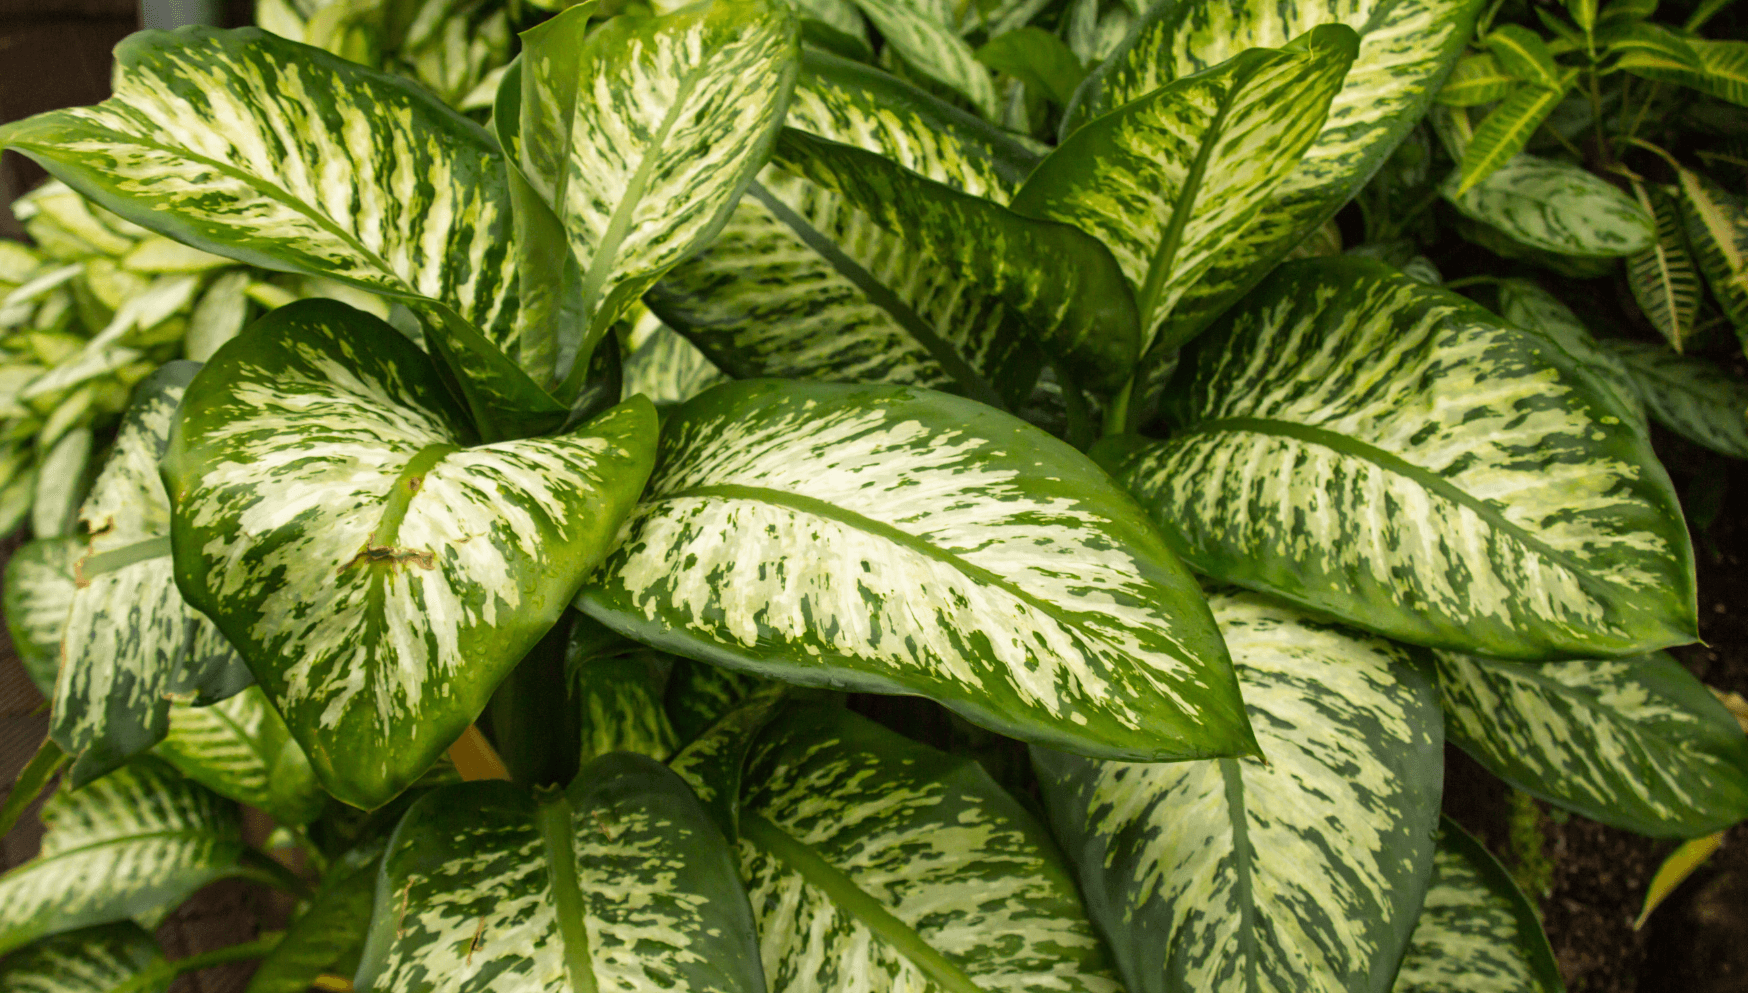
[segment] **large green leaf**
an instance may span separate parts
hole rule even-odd
[[[680,744],[663,705],[663,673],[669,658],[621,638],[587,618],[578,621],[565,654],[565,679],[574,705],[580,710],[580,760],[584,762],[614,751],[632,752],[665,762]]]
[[[1089,386],[1113,389],[1130,376],[1139,354],[1139,330],[1134,298],[1114,257],[1100,241],[1074,225],[1024,216],[985,198],[964,193],[904,168],[885,156],[793,129],[783,130],[774,153],[775,165],[835,194],[880,225],[903,252],[926,257],[1005,305],[1070,374]]]
[[[1629,654],[1694,640],[1697,617],[1691,545],[1674,491],[1641,432],[1618,415],[1619,402],[1549,340],[1509,326],[1455,294],[1418,283],[1374,261],[1347,257],[1288,263],[1190,349],[1168,394],[1179,432],[1164,442],[1115,441],[1102,453],[1160,524],[1169,544],[1201,573],[1262,590],[1400,640],[1523,659]]]
[[[1535,908],[1491,853],[1447,818],[1440,824],[1432,876],[1425,902],[1391,993],[1564,993],[1564,983]]]
[[[0,129],[0,141],[35,159],[77,191],[129,220],[193,246],[266,268],[330,277],[415,304],[431,301],[447,307],[515,354],[514,343],[505,339],[515,309],[508,259],[508,205],[502,168],[490,136],[411,82],[251,28],[230,31],[190,28],[135,33],[116,48],[116,96],[93,107],[50,112]]]
[[[226,700],[204,707],[177,705],[171,709],[169,735],[155,747],[155,753],[192,780],[229,799],[260,808],[285,825],[304,825],[321,813],[326,798],[316,784],[309,762],[259,687],[252,687]]]
[[[1471,34],[1479,0],[1360,0],[1340,4],[1327,0],[1296,0],[1286,3],[1232,3],[1219,0],[1153,3],[1120,47],[1084,83],[1063,123],[1063,134],[1174,81],[1217,65],[1250,48],[1278,48],[1321,24],[1343,23],[1361,35],[1359,52],[1330,108],[1322,131],[1237,244],[1230,245],[1196,285],[1177,301],[1173,322],[1188,334],[1209,323],[1267,273],[1268,269],[1351,199],[1421,118]]]
[[[1683,169],[1679,175],[1680,207],[1690,245],[1714,297],[1736,329],[1738,337],[1748,351],[1748,210],[1742,199],[1729,193],[1708,178]]]
[[[245,848],[234,807],[151,759],[141,759],[76,791],[61,790],[46,802],[40,815],[45,829],[40,856],[0,877],[0,955],[46,936],[94,924],[144,917],[150,925],[174,904],[212,880],[242,873]]]
[[[360,807],[378,807],[418,777],[482,710],[493,688],[556,621],[583,577],[593,569],[648,476],[656,423],[649,403],[635,397],[567,435],[479,445],[431,360],[383,322],[335,302],[310,300],[277,309],[220,349],[191,384],[163,464],[174,507],[176,582],[241,651],[330,794]]]
[[[90,538],[74,569],[75,580],[61,648],[62,672],[55,689],[51,735],[77,759],[69,774],[74,787],[84,785],[153,746],[167,734],[172,699],[213,702],[238,692],[250,682],[250,673],[210,621],[185,602],[174,581],[170,544],[170,503],[158,470],[177,408],[198,365],[180,361],[166,366],[138,386],[109,458],[79,513]]]
[[[712,0],[657,18],[626,13],[591,31],[592,4],[574,8],[527,32],[522,60],[519,151],[522,174],[559,217],[580,271],[578,313],[586,335],[575,354],[585,359],[613,321],[676,263],[705,246],[725,223],[737,200],[765,159],[793,87],[799,53],[797,23],[786,4],[769,0]],[[558,377],[573,377],[573,370],[559,368]]]
[[[864,989],[975,990],[1117,992],[1107,953],[1092,928],[1069,873],[1042,825],[996,785],[975,761],[922,746],[841,708],[817,706],[787,709],[762,739],[748,769],[741,817],[740,864],[760,930],[762,956],[773,993],[847,993]]]
[[[1502,317],[1521,328],[1540,334],[1554,343],[1584,372],[1595,378],[1605,389],[1607,397],[1616,401],[1617,412],[1622,419],[1643,428],[1646,412],[1640,398],[1641,391],[1611,343],[1606,347],[1596,340],[1575,313],[1558,298],[1533,281],[1507,278],[1498,284],[1498,312]]]
[[[1071,223],[1099,237],[1112,251],[1135,292],[1141,320],[1143,350],[1176,348],[1204,323],[1172,321],[1180,300],[1201,284],[1221,256],[1243,242],[1246,232],[1316,139],[1357,50],[1357,36],[1344,25],[1324,25],[1278,50],[1252,49],[1205,72],[1173,81],[1074,132],[1038,166],[1012,201],[1016,212]]]
[[[1463,214],[1496,228],[1518,242],[1547,251],[1576,256],[1599,257],[1630,256],[1656,245],[1657,226],[1650,213],[1607,181],[1575,165],[1528,155],[1519,155],[1461,194],[1455,175],[1442,187],[1447,200]]]
[[[4,610],[8,633],[29,678],[44,696],[52,698],[61,656],[61,644],[76,587],[74,573],[77,561],[86,553],[86,541],[79,536],[34,540],[20,547],[7,561],[4,583]]]
[[[134,982],[165,960],[151,936],[131,921],[102,925],[58,935],[8,957],[0,967],[0,987],[11,993],[117,993],[125,988],[128,993],[165,993],[174,977],[166,970],[157,981]]]
[[[1632,188],[1642,208],[1655,218],[1656,238],[1651,246],[1627,259],[1628,285],[1642,313],[1679,354],[1693,331],[1703,291],[1688,244],[1677,200],[1662,188],[1649,187],[1635,180]]]
[[[1254,593],[1216,592],[1211,603],[1234,658],[1264,757],[1164,764],[1113,764],[1034,748],[1033,755],[1049,817],[1131,993],[1219,993],[1270,988],[1385,993],[1407,942],[1433,862],[1432,835],[1438,819],[1443,759],[1436,694],[1421,662],[1387,641],[1317,622]]]
[[[1244,753],[1252,747],[1229,664],[1199,591],[1138,508],[1085,456],[1028,424],[970,401],[918,389],[767,382],[722,384],[679,408],[665,422],[658,471],[608,563],[577,599],[580,609],[629,637],[679,654],[796,683],[877,692],[924,693],[973,721],[1021,738],[1113,757],[1148,760]]]
[[[952,390],[996,404],[1021,402],[1031,389],[1041,360],[995,298],[960,279],[918,246],[906,243],[834,193],[773,166],[764,170],[710,248],[675,268],[646,298],[665,323],[689,338],[723,371],[738,378],[771,377],[902,384]],[[788,113],[787,126],[886,156],[906,169],[970,195],[1006,203],[1037,159],[1009,135],[875,69],[809,50]]]
[[[1606,346],[1618,356],[1649,412],[1661,425],[1711,450],[1740,459],[1748,459],[1748,385],[1715,364],[1693,356],[1678,356],[1659,346],[1621,340],[1609,340]]]
[[[1748,817],[1748,739],[1729,711],[1696,679],[1664,653],[1619,660],[1591,660],[1531,665],[1439,652],[1438,674],[1450,738],[1494,773],[1520,789],[1600,822],[1656,837],[1694,837],[1715,832]]]
[[[384,863],[357,987],[415,993],[443,989],[556,993],[583,990],[764,993],[754,924],[727,845],[698,802],[674,774],[643,756],[613,753],[588,764],[568,790],[537,793],[502,782],[469,783],[436,791],[416,803],[394,833]]]

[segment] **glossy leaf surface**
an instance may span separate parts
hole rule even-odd
[[[1175,81],[1077,130],[1042,162],[1013,200],[1016,212],[1070,223],[1092,233],[1110,247],[1135,293],[1141,321],[1143,350],[1175,347],[1188,338],[1195,325],[1163,331],[1181,298],[1202,281],[1221,255],[1239,243],[1274,191],[1286,180],[1322,129],[1329,106],[1354,58],[1356,35],[1342,25],[1319,27],[1284,50],[1252,50],[1203,73]]]
[[[615,753],[587,765],[569,789],[542,796],[506,783],[469,783],[437,791],[415,804],[392,837],[384,862],[358,986],[412,992],[462,987],[480,991],[671,990],[689,993],[763,993],[754,926],[729,848],[684,784],[665,768],[645,757]]]
[[[290,924],[284,937],[262,961],[243,993],[307,993],[320,975],[337,971],[333,968],[348,956],[357,957],[369,928],[381,862],[373,855],[360,858],[361,852],[347,852],[330,869],[316,891],[307,909]],[[378,841],[371,849],[380,854],[383,845]]]
[[[1681,352],[1694,326],[1703,292],[1698,272],[1687,244],[1687,239],[1676,200],[1663,190],[1635,182],[1633,188],[1641,206],[1656,219],[1656,239],[1650,247],[1628,258],[1627,269],[1629,287],[1642,312],[1676,352]]]
[[[1494,773],[1520,789],[1597,821],[1654,837],[1691,837],[1712,833],[1748,816],[1748,741],[1732,715],[1686,670],[1664,653],[1619,660],[1587,660],[1533,666],[1439,652],[1438,674],[1450,738]]]
[[[1534,907],[1488,850],[1447,818],[1439,828],[1432,880],[1391,993],[1563,993],[1565,986]]]
[[[100,923],[157,916],[206,883],[237,873],[245,847],[234,808],[161,764],[142,759],[75,791],[59,791],[45,803],[41,814],[45,830],[39,857],[0,876],[0,955],[52,934]]]
[[[1346,258],[1288,263],[1185,354],[1170,414],[1182,428],[1166,442],[1115,444],[1103,456],[1150,511],[1173,547],[1199,572],[1259,589],[1400,640],[1527,659],[1629,654],[1693,640],[1696,622],[1692,551],[1673,489],[1641,432],[1619,416],[1619,401],[1549,340],[1508,326],[1454,294],[1428,287],[1368,259]]]
[[[985,119],[999,119],[1000,110],[994,85],[986,68],[978,62],[971,48],[959,38],[945,13],[953,7],[944,3],[910,2],[903,0],[854,0],[893,51],[911,68],[935,82],[965,97]]]
[[[843,709],[820,706],[789,709],[771,726],[749,768],[741,818],[740,866],[759,925],[762,958],[772,993],[844,993],[864,989],[1012,990],[1116,993],[1109,959],[1083,909],[1069,873],[1042,825],[996,785],[976,762],[919,745]]]
[[[389,326],[335,302],[307,301],[276,310],[216,353],[189,388],[163,468],[175,504],[177,581],[239,648],[329,792],[358,807],[378,807],[419,776],[480,712],[496,684],[554,623],[584,576],[594,568],[650,471],[656,418],[647,402],[633,398],[567,435],[478,445],[464,416],[444,389],[433,362]]]
[[[1256,594],[1224,591],[1211,595],[1213,610],[1231,649],[1266,763],[1251,759],[1152,764],[1111,763],[1037,749],[1032,754],[1051,821],[1131,993],[1254,991],[1263,988],[1386,992],[1414,922],[1432,865],[1443,762],[1436,694],[1420,662],[1387,641],[1316,621]]]
[[[924,693],[976,722],[1018,737],[1105,755],[1149,760],[1245,752],[1250,744],[1227,659],[1195,585],[1132,502],[1084,456],[1029,424],[969,401],[917,389],[766,382],[720,385],[673,412],[664,426],[658,472],[605,568],[577,599],[579,608],[628,637],[687,656],[795,683],[870,691]]]
[[[1518,87],[1497,104],[1475,128],[1463,154],[1460,171],[1452,180],[1455,195],[1461,197],[1470,194],[1478,185],[1493,179],[1523,151],[1532,136],[1564,98],[1577,75],[1573,73],[1561,78],[1555,85],[1529,84]]]

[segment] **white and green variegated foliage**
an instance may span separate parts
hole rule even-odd
[[[1348,5],[1192,2],[1152,4],[1115,52],[1084,81],[1063,121],[1063,136],[1175,81],[1216,67],[1251,48],[1279,48],[1321,25],[1344,24],[1359,34],[1359,47],[1317,135],[1286,179],[1275,185],[1247,228],[1176,302],[1173,321],[1182,340],[1208,324],[1266,274],[1270,267],[1332,216],[1380,166],[1425,111],[1465,44],[1481,4],[1472,0],[1363,0]]]
[[[123,993],[166,993],[174,974],[160,970],[165,957],[149,934],[132,921],[99,925],[61,934],[7,957],[0,965],[0,987],[12,993]]]
[[[664,324],[657,324],[625,358],[622,377],[622,396],[626,399],[638,394],[644,395],[660,408],[682,402],[729,378],[694,345]]]
[[[1421,911],[1391,993],[1564,993],[1565,987],[1547,937],[1542,932],[1537,910],[1491,853],[1447,817],[1439,826],[1432,876]]]
[[[246,874],[248,855],[234,807],[154,760],[145,757],[74,791],[60,790],[45,804],[41,815],[45,830],[39,856],[0,877],[0,955],[44,937],[91,925],[133,919],[151,927],[187,895],[215,879]]]
[[[483,991],[682,990],[692,993],[761,993],[766,989],[754,923],[728,844],[681,779],[649,758],[616,752],[587,764],[569,789],[538,791],[502,783],[470,783],[435,791],[414,805],[396,830],[385,853],[357,987],[416,992],[459,988]]]
[[[1748,350],[1748,208],[1743,199],[1730,193],[1705,176],[1683,169],[1679,175],[1680,206],[1687,236],[1699,268],[1718,303],[1736,329],[1738,338]]]
[[[1704,358],[1676,355],[1658,346],[1622,340],[1609,340],[1606,347],[1617,356],[1650,415],[1664,427],[1714,451],[1739,459],[1748,459],[1748,384]]]
[[[554,623],[584,577],[596,566],[650,471],[656,420],[648,402],[635,397],[565,435],[483,444],[428,358],[389,326],[342,304],[308,300],[276,311],[220,350],[195,379],[163,465],[175,509],[177,581],[238,647],[330,794],[367,809],[383,804],[415,780],[482,710],[493,688]]]
[[[1450,739],[1500,777],[1520,789],[1595,820],[1654,837],[1699,837],[1748,818],[1748,739],[1729,711],[1700,682],[1664,653],[1617,660],[1591,660],[1529,665],[1442,652],[1437,654],[1438,680]]]
[[[1534,248],[1563,255],[1596,258],[1633,256],[1657,245],[1657,225],[1651,213],[1605,179],[1561,161],[1520,154],[1492,172],[1485,180],[1462,191],[1454,176],[1442,189],[1449,203],[1468,217],[1497,229],[1514,241]]]
[[[305,754],[258,685],[210,706],[177,705],[171,708],[169,732],[153,751],[190,779],[225,797],[264,810],[282,825],[301,826],[311,821],[322,812],[325,800]]]
[[[1556,296],[1535,282],[1522,279],[1506,279],[1497,284],[1498,314],[1513,324],[1546,337],[1562,350],[1582,372],[1588,373],[1606,388],[1606,396],[1616,402],[1618,416],[1642,427],[1645,421],[1645,406],[1641,399],[1642,389],[1621,357],[1618,340],[1605,344],[1595,339],[1580,318]]]
[[[85,542],[75,536],[30,541],[12,554],[6,565],[4,585],[4,613],[11,641],[28,676],[43,696],[52,698],[60,662],[62,639],[74,594],[77,590],[74,570],[79,559],[86,553]]]
[[[1169,393],[1175,431],[1168,440],[1116,439],[1100,454],[1153,514],[1168,542],[1193,567],[1213,577],[1266,591],[1369,630],[1414,643],[1527,660],[1624,655],[1692,641],[1697,621],[1692,554],[1676,496],[1639,427],[1622,419],[1616,396],[1549,339],[1512,327],[1456,295],[1419,283],[1373,261],[1350,257],[1289,263],[1190,348]]]
[[[647,295],[650,308],[731,376],[888,383],[950,390],[996,406],[1016,405],[1031,392],[1042,359],[994,292],[956,277],[927,244],[908,241],[833,191],[774,165],[763,169],[714,242],[698,256],[677,266]],[[1038,158],[1012,136],[874,69],[809,49],[788,110],[786,126],[887,157],[903,169],[963,194],[1005,205]]]
[[[79,518],[88,537],[73,570],[73,582],[59,650],[62,662],[55,688],[51,735],[76,760],[69,774],[75,787],[113,770],[165,737],[173,699],[209,704],[238,692],[251,681],[250,673],[211,621],[185,602],[172,574],[170,503],[158,471],[158,461],[168,443],[172,419],[197,366],[187,362],[168,365],[140,384],[108,459],[81,508]]]
[[[1141,761],[1245,752],[1252,746],[1227,657],[1193,580],[1130,500],[1084,456],[1029,424],[973,402],[917,389],[764,382],[716,386],[670,414],[664,425],[657,471],[607,563],[576,601],[584,612],[629,637],[681,654],[796,683],[883,692],[925,693],[975,722],[1025,739]]]
[[[1088,898],[1090,913],[1112,947],[1125,987],[1133,993],[1212,993],[1296,989],[1386,993],[1417,917],[1432,865],[1443,763],[1437,696],[1424,658],[1381,639],[1317,621],[1258,594],[1222,589],[1209,597],[1239,674],[1262,757],[1152,764],[1109,762],[1034,748],[1033,759],[1052,824]]]
[[[917,744],[841,708],[815,705],[790,709],[773,722],[750,758],[740,816],[739,864],[759,927],[761,956],[772,993],[846,993],[867,989],[935,989],[965,993],[982,990],[1118,992],[1107,952],[1087,918],[1069,871],[1042,826],[974,762]]]

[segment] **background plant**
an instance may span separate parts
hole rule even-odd
[[[142,33],[121,46],[113,99],[8,125],[0,135],[107,212],[197,250],[371,295],[295,302],[258,318],[199,363],[167,362],[140,381],[70,535],[21,551],[6,588],[18,641],[58,663],[51,737],[14,792],[9,817],[64,768],[41,858],[0,879],[7,981],[146,990],[210,961],[265,956],[253,988],[552,989],[849,989],[871,980],[948,989],[1558,989],[1532,907],[1481,846],[1438,818],[1445,736],[1517,788],[1592,817],[1660,837],[1704,837],[1740,819],[1748,802],[1748,742],[1719,702],[1661,650],[1696,637],[1692,548],[1632,388],[1547,290],[1516,281],[1479,304],[1437,287],[1427,203],[1514,202],[1525,174],[1559,174],[1537,222],[1631,255],[1646,216],[1596,170],[1503,158],[1488,175],[1459,162],[1446,186],[1422,120],[1482,16],[1487,54],[1510,62],[1475,4],[1380,2],[1344,14],[1281,5],[782,4],[720,0],[671,10],[457,11],[526,27],[478,125],[490,57],[445,47],[475,85],[428,88],[368,66],[420,73],[417,33],[397,7],[273,14],[327,51],[258,31]],[[139,932],[199,884],[247,876],[296,895],[301,912],[286,935],[172,964]],[[311,870],[300,877],[240,841],[233,801],[269,810]],[[846,709],[842,692],[925,696],[893,724],[946,729],[926,744]],[[1339,259],[1341,210],[1358,195],[1367,239]],[[1571,68],[1600,87],[1610,65]]]

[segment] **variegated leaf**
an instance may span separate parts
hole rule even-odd
[[[659,407],[680,403],[729,378],[695,346],[666,325],[660,325],[625,359],[622,394],[626,399],[641,393]]]
[[[652,310],[701,349],[720,369],[737,378],[771,377],[902,384],[952,390],[997,405],[1020,403],[1031,390],[1041,358],[1014,326],[998,300],[959,279],[919,247],[908,245],[834,193],[777,168],[767,168],[736,208],[717,240],[699,256],[675,268],[646,298]],[[968,194],[1006,203],[1037,159],[1012,136],[874,69],[809,50],[787,115],[788,126],[886,156],[904,168]]]
[[[1130,376],[1139,354],[1139,328],[1134,299],[1114,256],[1099,240],[1071,224],[1033,218],[910,171],[885,156],[793,129],[783,130],[773,155],[775,165],[830,192],[883,228],[901,253],[930,259],[963,282],[1000,301],[1067,373],[1091,388],[1114,389]]]
[[[922,746],[841,708],[816,706],[788,709],[768,730],[748,768],[740,821],[739,863],[759,926],[761,953],[772,993],[850,993],[861,990],[917,990],[1118,993],[1107,954],[1086,915],[1069,873],[1042,825],[996,785],[975,761]]]
[[[664,709],[662,677],[667,657],[613,636],[616,644],[601,651],[591,629],[612,635],[588,619],[579,620],[565,656],[566,681],[575,705],[580,709],[580,760],[585,763],[600,755],[617,751],[634,752],[662,762],[677,751],[679,741]]]
[[[586,766],[568,790],[540,793],[499,782],[468,783],[434,792],[414,805],[396,831],[385,857],[357,987],[413,993],[464,988],[482,993],[555,993],[599,989],[643,993],[764,993],[754,924],[726,842],[682,782],[662,766],[643,756],[612,753]]]
[[[504,339],[515,307],[507,261],[508,205],[501,165],[489,136],[412,83],[253,29],[137,32],[117,48],[116,95],[99,105],[39,115],[0,130],[0,141],[32,157],[85,196],[130,220],[189,245],[266,268],[330,277],[415,303],[433,301],[444,305],[515,354],[514,343]]]
[[[791,682],[871,692],[924,693],[975,722],[1013,736],[1107,756],[1146,760],[1243,753],[1251,747],[1228,662],[1195,584],[1132,502],[1082,454],[1018,419],[958,397],[907,388],[739,381],[717,387],[677,409],[665,422],[657,474],[604,569],[578,596],[578,608],[630,638],[683,655]]]
[[[580,271],[577,310],[584,338],[574,354],[584,358],[623,310],[677,263],[710,243],[769,152],[797,73],[798,27],[788,5],[777,0],[716,0],[657,17],[626,14],[590,31],[591,5],[574,8],[527,32],[522,60],[519,151],[522,174],[559,217]],[[581,361],[554,374],[570,380],[582,366]]]
[[[264,810],[282,825],[304,825],[321,813],[326,798],[316,784],[309,762],[259,687],[251,687],[241,693],[209,706],[177,705],[171,709],[169,735],[155,747],[155,753],[188,777],[222,796]]]
[[[80,428],[66,433],[42,456],[36,469],[34,490],[29,507],[32,534],[41,538],[54,538],[69,535],[76,523],[76,512],[92,481],[90,472],[95,436],[90,428]]]
[[[1574,312],[1556,297],[1531,280],[1507,279],[1498,284],[1498,314],[1519,327],[1540,334],[1554,343],[1584,372],[1594,377],[1605,390],[1607,398],[1614,400],[1620,417],[1644,430],[1645,410],[1640,398],[1641,391],[1611,343],[1606,347],[1596,340]]]
[[[1697,620],[1692,551],[1676,495],[1645,437],[1619,416],[1617,400],[1548,339],[1513,328],[1455,294],[1423,285],[1372,260],[1344,257],[1289,263],[1191,347],[1168,394],[1179,431],[1165,442],[1115,442],[1103,456],[1149,509],[1171,545],[1194,568],[1401,640],[1524,659],[1630,654],[1694,640]]]
[[[1683,169],[1679,175],[1680,205],[1688,239],[1699,267],[1713,295],[1735,328],[1739,339],[1748,351],[1748,210],[1742,199],[1727,192],[1710,179]]]
[[[11,993],[135,993],[166,993],[174,974],[164,970],[155,980],[140,981],[147,971],[158,972],[165,959],[151,936],[134,923],[124,922],[96,926],[55,936],[8,957],[0,967],[0,987]]]
[[[110,456],[79,513],[89,537],[74,568],[75,581],[60,652],[61,674],[55,688],[51,735],[77,760],[69,773],[73,786],[82,786],[152,747],[167,734],[172,700],[215,702],[236,693],[250,683],[250,673],[209,620],[186,603],[174,579],[170,550],[170,504],[157,465],[167,446],[173,416],[198,365],[179,361],[166,366],[138,386]]]
[[[1397,645],[1308,618],[1256,594],[1221,590],[1210,600],[1233,655],[1264,758],[1156,764],[1103,762],[1034,748],[1033,757],[1049,817],[1131,993],[1309,990],[1385,993],[1414,924],[1432,865],[1444,764],[1436,696],[1423,664]]]
[[[1707,360],[1691,356],[1677,356],[1658,346],[1622,340],[1609,340],[1606,346],[1618,356],[1650,414],[1663,426],[1707,448],[1738,459],[1748,459],[1748,385]]]
[[[1439,827],[1431,883],[1391,993],[1564,993],[1565,987],[1536,909],[1492,854],[1447,817]]]
[[[1071,223],[1095,235],[1111,248],[1137,297],[1143,351],[1175,349],[1201,328],[1174,320],[1179,301],[1203,280],[1218,258],[1238,243],[1319,134],[1357,49],[1357,36],[1344,25],[1324,25],[1278,50],[1250,50],[1205,72],[1170,83],[1074,132],[1038,166],[1012,201],[1019,213]]]
[[[39,856],[0,877],[0,955],[41,938],[94,924],[145,917],[153,927],[158,916],[195,890],[216,879],[243,873],[244,845],[234,807],[152,759],[140,759],[76,791],[60,790],[45,803],[41,815],[45,830]]]
[[[1549,87],[1558,85],[1561,73],[1546,44],[1534,31],[1517,24],[1505,24],[1488,33],[1481,41],[1506,69],[1518,78],[1538,86]]]
[[[1062,124],[1065,136],[1083,124],[1174,81],[1218,65],[1250,48],[1277,48],[1322,24],[1344,23],[1360,35],[1360,50],[1330,106],[1322,131],[1236,243],[1228,246],[1199,282],[1177,301],[1174,323],[1188,336],[1205,326],[1255,284],[1282,257],[1352,198],[1420,119],[1469,38],[1480,3],[1476,0],[1360,0],[1342,5],[1297,2],[1281,4],[1194,2],[1152,4],[1121,46],[1084,82]]]
[[[1522,153],[1532,136],[1565,97],[1577,78],[1577,70],[1571,70],[1552,85],[1529,83],[1522,84],[1497,104],[1475,128],[1466,146],[1458,172],[1451,177],[1449,188],[1453,197],[1468,195],[1479,185],[1487,182]]]
[[[177,582],[242,653],[330,794],[365,809],[383,804],[416,779],[480,712],[496,684],[557,620],[582,578],[595,567],[650,471],[655,427],[653,407],[635,397],[567,435],[480,445],[429,359],[386,323],[340,304],[312,299],[275,310],[220,350],[190,385],[163,466],[174,507]]]
[[[677,657],[670,673],[665,694],[665,705],[672,725],[681,742],[693,742],[718,721],[740,706],[761,689],[777,683],[751,674]]]
[[[1618,68],[1648,79],[1679,84],[1742,106],[1748,106],[1748,40],[1710,40],[1680,35],[1656,24],[1638,24],[1633,32],[1610,46],[1611,50],[1622,52],[1616,64]]]
[[[1632,185],[1636,197],[1642,208],[1656,220],[1656,238],[1650,247],[1628,258],[1627,269],[1629,287],[1642,313],[1679,354],[1693,330],[1703,290],[1687,242],[1678,204],[1664,189],[1648,186],[1635,180]]]
[[[310,902],[309,906],[293,921],[284,936],[257,968],[243,993],[307,993],[323,973],[351,972],[339,965],[360,953],[370,924],[380,867],[379,856],[384,847],[380,841],[346,853],[329,869]]]
[[[781,711],[789,692],[786,685],[772,681],[758,686],[669,759],[669,767],[684,780],[714,819],[732,845],[738,843],[744,767],[750,750],[762,731]]]
[[[994,84],[989,72],[976,58],[972,49],[959,36],[951,12],[956,8],[950,3],[928,3],[921,0],[852,0],[879,32],[891,52],[900,58],[905,65],[933,82],[962,96],[987,120],[998,120],[1001,115]]]
[[[75,591],[75,564],[85,553],[86,541],[78,536],[34,540],[19,548],[7,561],[4,584],[4,606],[7,628],[13,645],[31,681],[45,697],[53,697],[61,655],[61,644]]]
[[[1532,665],[1438,652],[1438,676],[1449,738],[1489,769],[1519,789],[1600,822],[1655,837],[1694,837],[1717,831],[1748,817],[1748,739],[1730,712],[1682,666],[1664,653],[1614,660],[1590,660]]]
[[[1436,99],[1438,103],[1453,107],[1465,107],[1491,103],[1501,100],[1518,88],[1520,81],[1501,67],[1493,55],[1487,53],[1471,52],[1458,60],[1450,76],[1439,90]]]
[[[1566,255],[1596,257],[1631,256],[1656,244],[1656,224],[1649,212],[1608,182],[1583,169],[1560,161],[1519,154],[1469,190],[1460,193],[1455,175],[1442,188],[1447,200],[1466,216],[1499,229],[1514,240],[1539,249]]]

